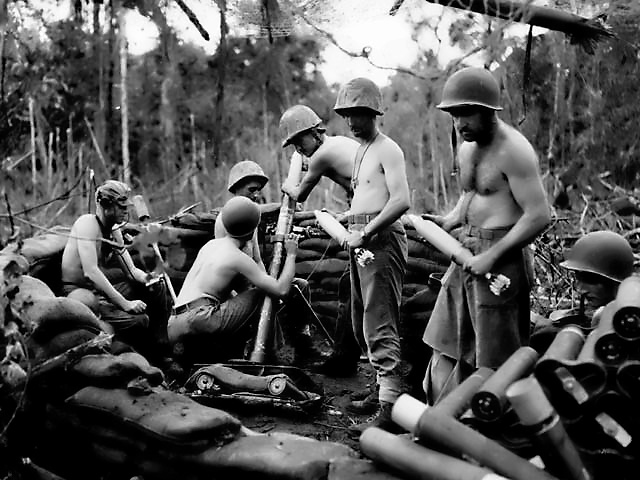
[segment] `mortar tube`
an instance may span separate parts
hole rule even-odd
[[[503,414],[507,403],[506,394],[506,390],[510,384],[532,372],[539,357],[538,353],[532,347],[524,346],[515,351],[497,370],[483,385],[480,389],[473,397],[471,403],[471,408],[475,416],[481,420],[491,422],[498,420]]]
[[[398,424],[414,434],[425,445],[437,445],[446,449],[471,458],[501,475],[512,480],[552,480],[557,478],[538,468],[531,463],[473,429],[448,416],[438,412],[437,408],[429,408],[425,404],[406,394],[402,394],[395,403],[392,409],[392,419]]]
[[[540,449],[540,455],[548,471],[560,478],[574,480],[591,480],[591,476],[584,465],[576,448],[569,436],[568,436],[559,416],[547,398],[535,377],[531,376],[514,382],[507,390],[507,397],[523,425],[530,428]]]
[[[487,469],[453,457],[426,448],[408,439],[390,433],[376,427],[370,427],[363,432],[360,438],[360,444],[362,453],[376,462],[380,463],[402,474],[404,478],[420,480],[426,479],[451,480],[508,480]]]

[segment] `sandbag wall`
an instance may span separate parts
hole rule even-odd
[[[335,331],[336,320],[343,315],[348,315],[348,302],[350,294],[348,253],[318,227],[312,211],[297,211],[293,218],[294,231],[301,235],[297,257],[296,276],[309,281],[311,293],[311,304],[316,314],[329,331]],[[437,294],[438,283],[435,277],[445,271],[449,263],[448,259],[419,236],[412,227],[406,226],[409,256],[403,289],[402,316],[402,326],[407,335],[417,334],[421,337]],[[211,238],[217,212],[183,217],[174,224],[180,241],[171,244],[159,243],[166,253],[165,257],[170,269],[169,273],[177,291],[200,247]],[[268,269],[273,249],[273,235],[279,212],[279,204],[264,206],[259,231],[259,238],[263,260]]]

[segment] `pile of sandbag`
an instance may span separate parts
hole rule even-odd
[[[350,448],[333,442],[321,441],[287,433],[260,434],[243,427],[236,418],[223,411],[200,404],[186,396],[166,389],[163,373],[125,345],[113,342],[91,310],[82,303],[66,297],[56,297],[45,283],[20,273],[27,263],[11,260],[4,263],[18,266],[3,270],[4,283],[13,287],[2,295],[11,313],[5,320],[18,326],[26,353],[16,360],[29,378],[17,378],[11,394],[15,394],[17,415],[8,431],[8,440],[21,458],[29,457],[38,464],[69,479],[128,478],[139,476],[148,480],[229,478],[347,480],[357,471],[368,478],[393,479],[364,460],[359,460]]]

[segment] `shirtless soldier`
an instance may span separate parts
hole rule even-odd
[[[302,170],[308,158],[308,168],[301,181],[289,177],[282,185],[282,191],[298,202],[304,202],[323,176],[329,178],[344,189],[349,200],[352,196],[351,181],[354,159],[359,146],[358,142],[348,137],[327,135],[319,117],[310,107],[303,105],[295,105],[284,112],[280,120],[280,128],[283,134],[282,148],[292,145],[296,148],[290,160],[293,172]],[[333,377],[354,375],[356,371],[361,351],[352,333],[350,322],[338,322],[333,352],[324,362],[316,367],[317,372]],[[348,310],[348,275],[346,271],[340,281],[340,291],[346,294],[347,300],[340,299],[341,312]],[[341,313],[339,319],[344,318]]]
[[[280,120],[280,129],[284,132],[283,148],[289,145],[293,145],[296,151],[291,158],[291,164],[303,164],[303,157],[307,157],[309,161],[308,170],[299,184],[293,179],[287,179],[282,186],[282,191],[298,202],[304,202],[323,176],[329,178],[344,189],[350,198],[352,194],[351,183],[351,176],[355,155],[360,144],[351,138],[340,136],[329,136],[325,134],[325,129],[320,126],[321,120],[312,109],[304,105],[295,105],[284,112]],[[293,171],[300,170],[293,167]]]
[[[170,299],[166,288],[158,284],[151,288],[144,287],[150,275],[135,266],[130,255],[125,248],[121,230],[114,227],[128,220],[128,209],[130,205],[130,188],[124,183],[114,180],[108,180],[97,188],[95,194],[96,214],[83,214],[74,223],[62,256],[61,271],[63,294],[84,299],[93,297],[95,301],[84,301],[98,305],[96,314],[113,327],[117,336],[143,354],[157,357],[149,360],[155,360],[166,354],[163,350],[166,345],[166,323],[169,312]]]
[[[320,355],[313,345],[313,341],[309,330],[309,316],[301,313],[308,312],[308,304],[310,300],[309,283],[304,279],[295,277],[292,282],[293,287],[284,301],[284,308],[279,309],[278,319],[282,320],[278,324],[286,338],[294,349],[294,363],[298,365],[312,361]],[[241,196],[257,202],[261,195],[261,191],[269,180],[265,173],[257,163],[250,160],[244,160],[236,164],[230,169],[228,181],[228,191],[234,196]],[[247,255],[253,259],[261,270],[266,271],[260,250],[257,228],[253,236],[242,249]],[[223,222],[215,222],[215,238],[221,238],[227,235]]]
[[[260,211],[257,204],[242,195],[230,199],[221,210],[219,219],[225,227],[227,235],[210,241],[202,247],[186,277],[169,320],[168,332],[169,340],[174,346],[174,352],[183,363],[207,363],[241,357],[245,343],[252,331],[251,324],[257,317],[265,294],[282,298],[288,294],[295,271],[295,262],[298,235],[289,235],[285,241],[286,257],[282,271],[278,279],[272,277],[242,250],[250,242],[260,221]],[[247,280],[252,286],[231,296],[232,290],[239,290],[239,285],[246,285]]]
[[[456,129],[464,141],[458,151],[463,194],[452,211],[443,217],[432,218],[447,231],[462,226],[461,243],[475,255],[461,267],[452,263],[442,280],[442,287],[422,340],[434,349],[425,377],[424,387],[428,402],[433,404],[479,367],[498,368],[516,349],[529,343],[530,316],[529,293],[532,281],[532,270],[527,246],[550,222],[549,208],[540,177],[537,157],[532,146],[522,134],[498,118],[496,111],[501,110],[498,84],[490,72],[482,68],[469,67],[454,73],[445,83],[441,102],[437,107],[451,114]],[[511,281],[509,288],[498,297],[489,291],[489,282],[480,275],[489,272],[506,275]]]
[[[346,239],[350,252],[350,268],[352,324],[355,336],[367,355],[376,372],[379,391],[379,407],[377,416],[369,422],[353,426],[349,432],[357,434],[370,426],[396,430],[390,415],[392,406],[400,393],[401,381],[399,373],[400,359],[400,345],[398,327],[402,289],[408,254],[407,239],[400,218],[410,207],[409,193],[403,152],[393,140],[378,130],[376,117],[382,114],[382,96],[378,87],[368,78],[356,78],[345,84],[338,93],[334,110],[345,119],[351,131],[361,144],[357,152],[351,177],[353,199],[347,216],[350,232]],[[364,247],[374,254],[373,262],[362,267],[356,260],[354,249]]]

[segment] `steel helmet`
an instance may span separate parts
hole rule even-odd
[[[238,196],[230,199],[223,207],[220,212],[220,218],[225,229],[230,237],[237,238],[247,237],[251,235],[260,222],[260,209],[256,203],[245,197]]]
[[[596,231],[588,234],[578,240],[570,250],[561,266],[570,270],[594,273],[615,281],[620,282],[632,274],[634,267],[634,255],[629,243],[620,235],[611,231]]]
[[[269,179],[265,174],[261,167],[255,162],[249,160],[245,160],[234,165],[229,172],[228,191],[233,193],[236,186],[240,181],[253,177],[261,182],[263,187],[267,183]]]
[[[130,199],[131,190],[129,186],[122,182],[114,180],[108,180],[96,189],[95,196],[96,202],[102,204],[106,202],[110,204],[117,204],[123,207],[132,205],[133,203]]]
[[[441,102],[436,107],[446,111],[452,108],[464,106],[479,106],[488,108],[494,110],[502,110],[500,103],[500,91],[499,86],[495,78],[487,69],[476,67],[468,67],[456,72],[448,78],[444,85]]]
[[[359,77],[352,80],[345,84],[340,90],[333,110],[340,115],[342,110],[352,108],[366,108],[373,111],[377,115],[383,115],[382,106],[383,102],[381,92],[377,85],[372,81],[366,78]]]
[[[283,148],[289,145],[295,136],[303,132],[312,128],[317,127],[320,132],[327,131],[319,126],[322,121],[319,117],[310,107],[303,105],[296,105],[286,110],[281,117],[279,125],[281,131],[284,138],[282,145]]]

